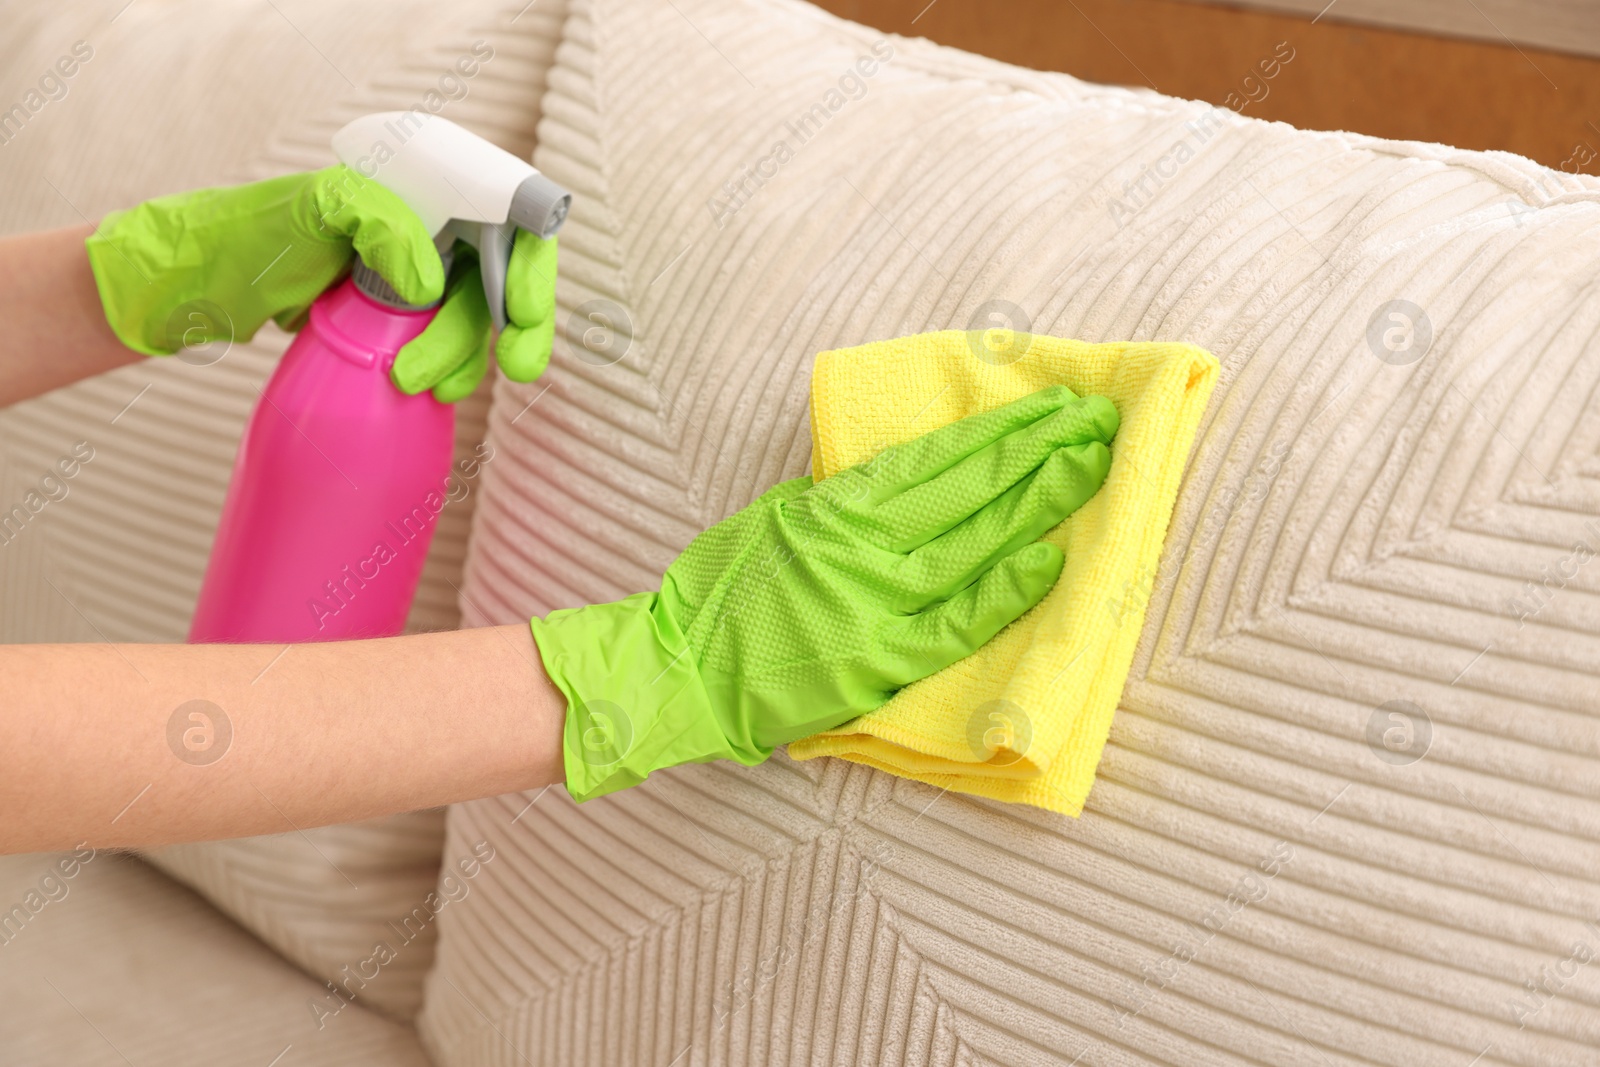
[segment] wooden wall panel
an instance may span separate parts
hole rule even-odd
[[[892,32],[921,37],[1037,69],[1059,70],[1096,82],[1148,86],[1171,95],[1242,107],[1244,114],[1313,129],[1344,129],[1388,137],[1515,152],[1567,171],[1600,174],[1600,59],[1518,46],[1436,36],[1301,16],[1171,0],[854,0],[818,0],[829,11]],[[1286,63],[1273,57],[1293,53]]]
[[[1388,0],[1229,0],[1233,5],[1298,14],[1307,19],[1323,15],[1339,21],[1363,23],[1434,34],[1484,40],[1497,44],[1515,41],[1517,45],[1600,57],[1600,6],[1592,0]],[[1217,0],[1192,0],[1192,2],[1213,3]]]

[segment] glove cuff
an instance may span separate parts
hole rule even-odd
[[[657,593],[641,593],[613,603],[561,610],[529,623],[547,673],[566,698],[568,707],[562,742],[567,791],[579,802],[640,783],[654,770],[686,763],[729,758],[750,766],[767,758],[771,750],[737,746],[721,724],[697,668],[695,654]]]
[[[171,351],[148,325],[150,314],[151,267],[138,267],[114,242],[113,234],[119,222],[127,216],[128,211],[116,211],[106,215],[98,227],[85,241],[85,248],[107,323],[123,345],[146,356],[169,355]]]

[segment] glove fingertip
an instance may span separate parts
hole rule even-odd
[[[397,360],[396,364],[391,368],[390,375],[391,382],[397,390],[406,395],[411,396],[416,395],[429,387],[426,383],[418,382],[404,372],[401,363]]]
[[[1114,403],[1106,397],[1098,395],[1083,397],[1083,402],[1090,411],[1093,424],[1104,442],[1108,443],[1113,439],[1120,428],[1120,415]]]
[[[508,326],[502,332],[496,344],[496,356],[502,370],[511,381],[526,383],[536,380],[546,369],[550,360],[553,337],[553,321],[526,328]]]
[[[408,303],[419,306],[435,303],[443,297],[445,283],[445,274],[441,258],[430,242],[426,250],[416,249],[415,254],[398,262],[388,262],[374,266],[400,297]]]
[[[1035,605],[1046,596],[1058,580],[1064,568],[1065,558],[1062,550],[1051,542],[1039,541],[1025,546],[1002,563],[1013,566],[1017,590],[1024,602],[1023,611]]]
[[[453,377],[440,384],[433,389],[433,398],[439,402],[446,404],[453,404],[471,395],[477,387],[478,382],[471,382]]]
[[[439,402],[449,404],[455,403],[469,396],[477,389],[487,372],[487,336],[484,341],[461,365],[436,384],[433,390],[433,396]]]
[[[1061,456],[1063,461],[1070,462],[1097,484],[1103,483],[1109,472],[1112,457],[1108,445],[1098,440],[1091,440],[1083,443],[1064,446],[1057,451],[1056,455]]]
[[[1041,400],[1056,407],[1063,407],[1078,400],[1080,396],[1064,384],[1058,383],[1045,387],[1039,394]]]

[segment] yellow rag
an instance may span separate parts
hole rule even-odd
[[[1060,382],[1082,395],[1099,394],[1113,401],[1121,418],[1107,478],[1097,495],[1045,537],[1065,550],[1065,569],[1047,597],[973,655],[900,691],[879,709],[835,729],[790,744],[791,758],[842,757],[950,790],[1030,805],[1078,816],[1089,791],[1134,654],[1169,520],[1193,439],[1220,369],[1216,358],[1201,348],[1181,343],[1088,343],[1022,333],[943,331],[820,353],[813,370],[811,409],[814,477],[820,479],[870,459],[885,448]]]

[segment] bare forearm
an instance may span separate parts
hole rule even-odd
[[[0,238],[0,408],[144,357],[121,344],[107,323],[83,243],[94,227],[82,225],[55,230]]]
[[[0,719],[0,854],[77,846],[138,846],[296,830],[533,788],[562,781],[561,737],[566,702],[546,677],[526,626],[508,626],[366,641],[288,646],[48,645],[0,646],[5,695]]]

